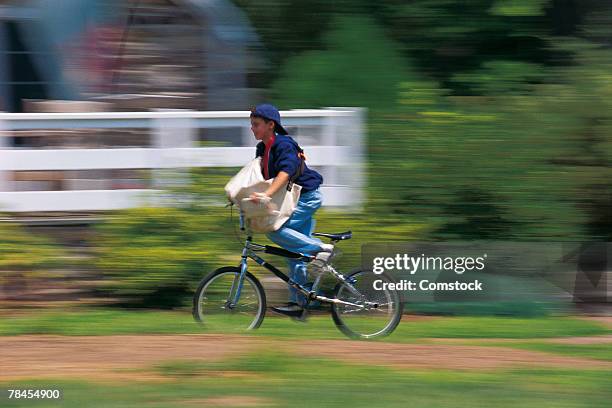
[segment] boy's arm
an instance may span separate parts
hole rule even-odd
[[[270,186],[265,192],[266,195],[270,197],[276,193],[279,190],[288,182],[290,177],[288,173],[284,171],[280,171],[274,179]]]
[[[266,196],[270,197],[276,193],[280,189],[284,187],[290,178],[288,173],[284,171],[280,171],[274,179],[272,183],[264,193]],[[250,198],[255,202],[259,202],[259,196],[255,193],[251,193]]]
[[[295,173],[298,169],[299,161],[297,154],[297,150],[292,143],[283,143],[276,147],[276,155],[278,155],[276,162],[277,167],[279,170],[271,185],[268,188],[265,193],[269,198],[287,183],[290,179],[290,175]],[[256,203],[257,199],[252,194],[251,197]]]

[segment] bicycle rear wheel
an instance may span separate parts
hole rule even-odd
[[[236,331],[257,329],[261,324],[265,315],[266,305],[265,292],[257,278],[248,271],[245,275],[238,303],[234,305],[230,304],[235,294],[240,274],[240,268],[234,267],[224,267],[215,271],[202,280],[194,295],[193,304],[193,315],[196,321],[203,323],[208,330],[215,331]]]
[[[390,290],[375,290],[373,285],[375,280],[381,280],[385,282],[394,282],[387,274],[376,275],[371,271],[360,270],[351,274],[347,278],[352,287],[342,282],[335,286],[335,298],[347,302],[353,303],[354,305],[337,304],[333,303],[331,307],[332,315],[335,325],[348,337],[355,338],[368,339],[386,336],[395,330],[401,319],[403,311],[403,304],[399,292]]]

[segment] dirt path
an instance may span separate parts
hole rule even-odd
[[[219,361],[234,356],[252,353],[263,343],[258,338],[223,335],[132,335],[110,336],[67,336],[45,335],[4,336],[0,338],[0,368],[0,380],[34,377],[72,377],[85,376],[98,378],[107,377],[118,378],[139,376],[154,379],[160,376],[154,372],[147,374],[129,372],[129,369],[148,369],[157,364],[168,361],[184,360]]]
[[[590,368],[612,368],[612,363],[584,358],[570,357],[539,352],[502,347],[441,344],[409,344],[353,342],[349,348],[343,341],[318,341],[298,345],[298,352],[304,353],[311,349],[311,355],[335,358],[348,362],[356,362],[377,364],[404,368],[445,369],[490,369],[507,368],[512,366]]]
[[[612,344],[612,334],[610,335],[593,336],[575,337],[559,338],[551,339],[547,339],[543,341],[554,343],[573,345],[580,345],[603,344]]]
[[[0,337],[0,382],[22,378],[81,377],[115,380],[129,379],[158,380],[168,379],[152,368],[157,364],[170,361],[217,361],[246,354],[252,354],[261,349],[280,349],[291,354],[326,357],[350,363],[372,364],[406,368],[445,369],[493,369],[517,366],[545,366],[577,368],[612,368],[612,363],[603,361],[500,347],[489,347],[454,344],[407,344],[351,341],[347,340],[288,341],[248,336],[199,334],[195,335],[132,335],[110,336],[70,336],[34,335]],[[585,340],[581,337],[580,344],[585,344]]]
[[[423,339],[424,341],[433,343],[459,345],[466,345],[482,343],[501,344],[506,344],[530,342],[563,344],[570,345],[583,345],[612,344],[612,334],[607,335],[582,336],[568,337],[546,338],[528,338],[530,339],[516,338],[511,339],[505,338],[433,338]]]

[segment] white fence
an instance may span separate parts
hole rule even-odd
[[[158,169],[202,167],[240,167],[254,157],[255,141],[250,131],[249,112],[238,111],[197,112],[193,111],[158,111],[152,112],[43,113],[0,113],[0,212],[83,211],[111,210],[133,207],[153,202],[160,191],[153,189],[90,189],[51,191],[19,191],[11,176],[13,171],[37,171],[135,169]],[[363,110],[354,108],[329,108],[317,110],[293,110],[281,112],[283,124],[307,153],[307,164],[323,174],[324,206],[346,206],[359,207],[363,200]],[[11,146],[9,140],[15,130],[103,129],[113,128],[150,129],[151,147],[92,148],[82,149],[19,148]],[[240,146],[224,147],[197,147],[197,130],[202,129],[233,129],[240,134]]]

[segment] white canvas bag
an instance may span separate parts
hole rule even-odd
[[[240,203],[236,199],[241,189],[251,186],[259,182],[263,182],[264,178],[261,171],[261,158],[257,157],[248,163],[234,176],[230,180],[225,186],[225,192],[229,199],[235,204],[239,205]]]
[[[268,232],[277,230],[290,218],[296,207],[300,196],[301,187],[293,182],[291,191],[287,191],[287,184],[278,190],[271,198],[270,202],[265,205],[261,205],[244,199],[249,197],[254,192],[262,193],[266,191],[274,179],[264,180],[261,170],[261,156],[252,160],[237,173],[225,186],[225,192],[232,202],[238,205],[243,211],[251,229],[256,232]]]

